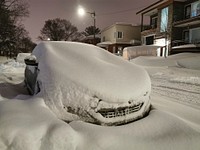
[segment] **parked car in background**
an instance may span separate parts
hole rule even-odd
[[[150,110],[150,100],[151,84],[149,76],[145,70],[108,52],[101,48],[92,45],[74,42],[56,42],[49,41],[38,44],[37,46],[33,51],[32,55],[25,59],[26,66],[25,73],[25,82],[30,93],[30,94],[39,96],[43,98],[47,106],[61,119],[66,121],[81,120],[103,125],[119,125],[140,119],[148,114]]]

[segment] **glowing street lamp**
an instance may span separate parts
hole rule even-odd
[[[96,16],[95,11],[91,12],[86,12],[85,9],[83,7],[79,7],[78,9],[78,13],[80,16],[84,16],[85,14],[86,13],[90,14],[93,19],[93,26],[94,26],[93,30],[94,40],[94,45],[95,43],[95,36],[96,22]]]
[[[79,7],[78,12],[78,13],[80,16],[84,16],[85,14],[85,10],[81,7]]]

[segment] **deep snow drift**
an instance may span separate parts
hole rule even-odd
[[[64,150],[68,149],[73,150],[98,150],[102,149],[109,150],[128,150],[132,149],[141,150],[191,150],[200,150],[200,105],[199,86],[200,71],[197,70],[200,63],[199,54],[179,54],[168,58],[142,57],[137,58],[133,61],[138,64],[145,66],[144,68],[149,72],[152,82],[152,90],[153,92],[151,96],[153,109],[147,117],[132,123],[123,126],[107,127],[100,126],[79,121],[75,121],[68,124],[56,118],[54,114],[45,106],[43,99],[36,97],[31,97],[20,92],[13,91],[8,88],[6,93],[0,98],[0,150],[47,150]],[[23,64],[20,68],[16,69],[16,63],[12,61],[12,65],[0,64],[0,93],[2,93],[8,82],[12,83],[13,89],[21,89],[24,87],[16,83],[23,82],[23,72],[19,72],[23,70]],[[197,94],[196,102],[192,102],[193,99],[184,99],[180,93],[178,99],[175,94],[170,95],[174,90],[179,91],[180,88],[182,92],[185,90],[189,95]],[[9,95],[16,95],[16,98],[9,98]],[[186,87],[188,89],[181,89],[182,87]]]

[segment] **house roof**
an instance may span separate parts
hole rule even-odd
[[[141,25],[134,25],[130,23],[120,22],[116,22],[116,23],[109,26],[101,30],[101,32],[103,32],[113,27],[114,26],[119,25],[126,26],[130,26],[137,27]]]

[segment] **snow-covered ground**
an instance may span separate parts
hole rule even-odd
[[[151,78],[152,84],[152,92],[151,96],[152,108],[150,114],[146,117],[137,121],[121,126],[105,127],[79,121],[74,121],[70,123],[66,123],[58,119],[45,104],[42,98],[35,96],[29,96],[23,83],[23,78],[24,64],[10,60],[5,64],[0,64],[0,150],[67,150],[65,149],[74,150],[131,150],[200,150],[200,76],[200,54],[179,54],[167,58],[145,57],[138,57],[131,61],[134,63],[143,66],[148,72]]]

